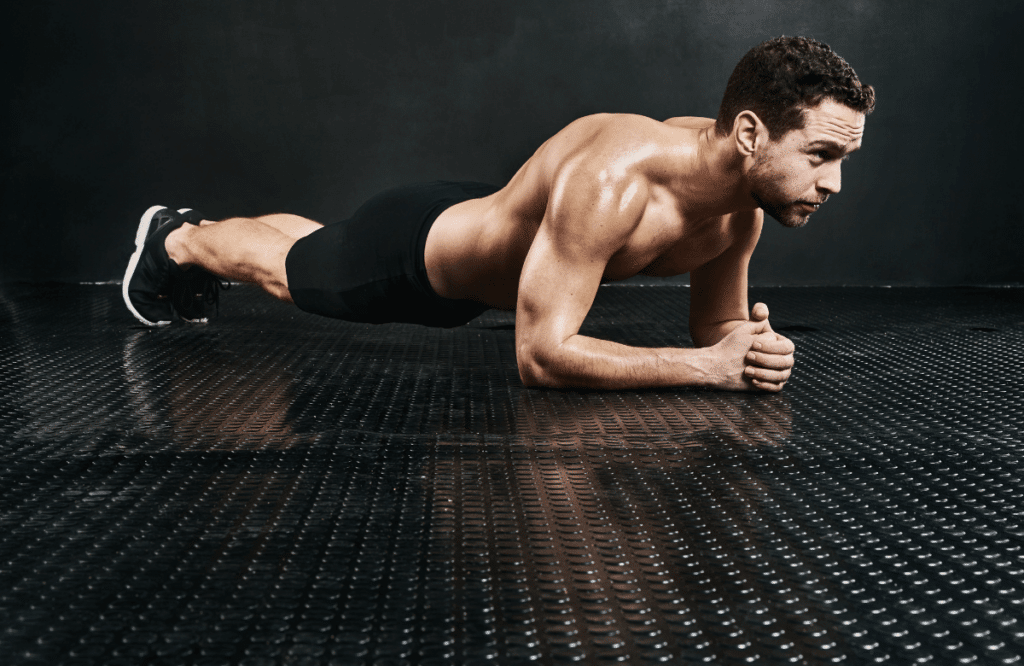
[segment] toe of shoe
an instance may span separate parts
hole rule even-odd
[[[166,278],[147,261],[147,257],[143,257],[130,275],[126,276],[126,281],[123,286],[123,298],[130,312],[142,323],[149,326],[155,326],[169,324],[173,318],[173,312],[169,299],[160,297],[162,293],[166,293]]]

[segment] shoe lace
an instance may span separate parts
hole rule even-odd
[[[221,289],[227,290],[231,288],[231,283],[216,276],[204,270],[186,272],[186,279],[179,282],[175,285],[176,289],[175,299],[184,309],[191,310],[194,305],[213,305],[219,316],[219,293]]]

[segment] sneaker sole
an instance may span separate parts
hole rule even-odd
[[[123,299],[130,312],[134,315],[136,319],[145,325],[152,327],[165,326],[170,324],[171,320],[154,322],[149,321],[140,314],[133,305],[129,296],[129,285],[132,277],[138,265],[144,246],[145,242],[151,231],[150,227],[154,216],[158,212],[166,207],[157,205],[147,209],[140,219],[135,239],[136,248],[130,258],[122,284],[122,291]]]

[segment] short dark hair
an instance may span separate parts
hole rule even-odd
[[[776,140],[790,130],[803,128],[803,111],[828,98],[868,115],[874,108],[875,92],[871,86],[862,84],[851,66],[826,44],[811,38],[782,36],[759,44],[746,53],[735,68],[728,81],[716,122],[716,132],[722,136],[730,134],[736,117],[744,110],[752,110],[766,126],[771,139]]]

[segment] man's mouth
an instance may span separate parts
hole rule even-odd
[[[812,212],[816,211],[820,206],[823,202],[813,203],[804,201],[800,201],[799,204],[807,208]]]

